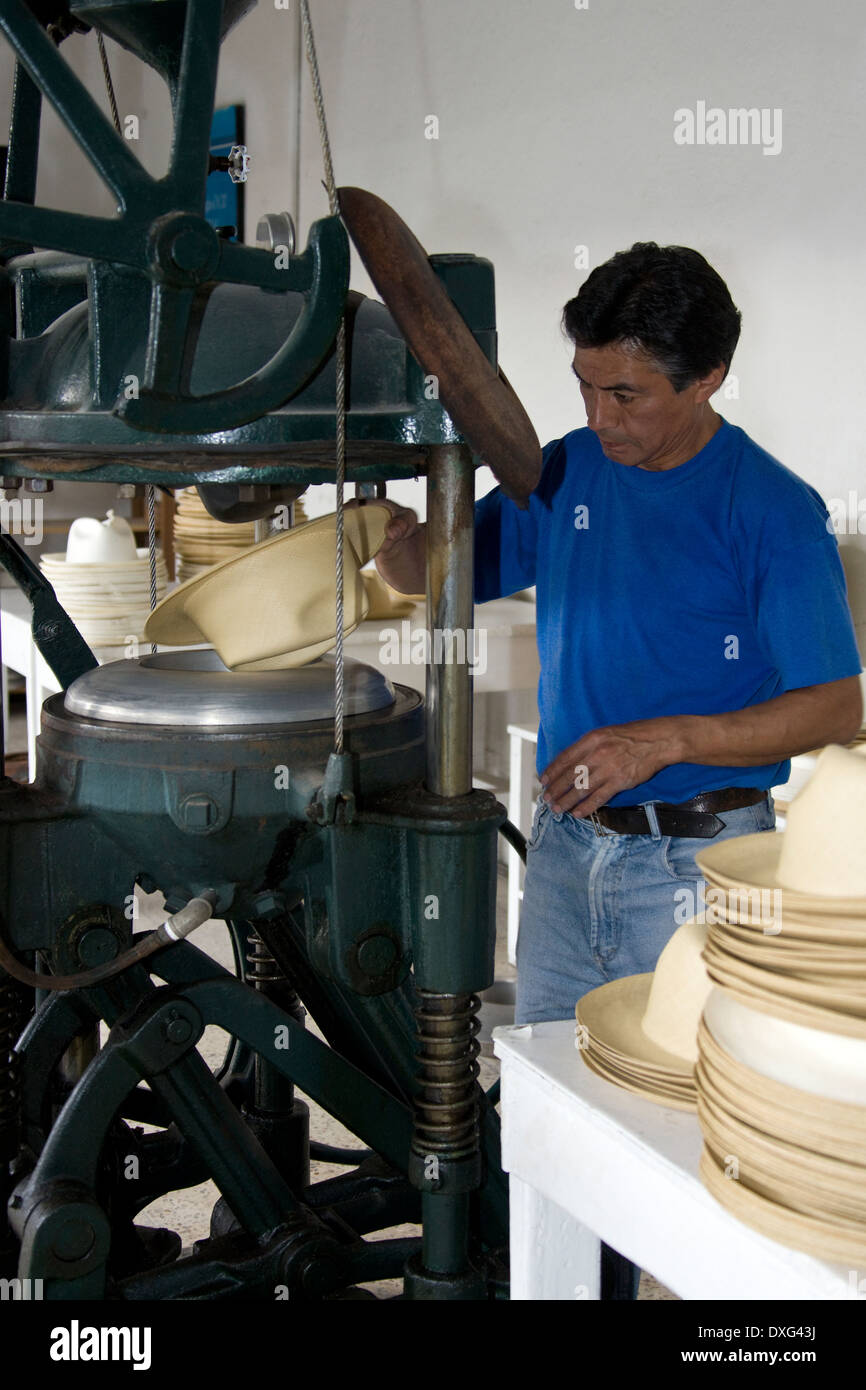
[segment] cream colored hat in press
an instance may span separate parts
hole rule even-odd
[[[145,629],[146,639],[164,645],[211,644],[229,669],[251,671],[297,667],[317,658],[333,646],[336,635],[336,516],[332,515],[307,522],[227,559],[178,587],[153,610]],[[388,508],[369,504],[344,511],[344,633],[349,634],[366,616],[370,607],[360,568],[379,551],[392,515]]]
[[[587,1029],[591,1045],[593,1039],[627,1063],[631,1059],[644,1074],[648,1068],[690,1079],[697,1057],[697,1030],[704,1004],[712,986],[701,957],[706,941],[706,928],[693,919],[680,926],[662,951],[654,972],[626,977],[610,982],[586,994],[575,1007],[578,1023]]]
[[[388,585],[376,570],[364,570],[363,581],[367,590],[369,605],[368,620],[378,620],[408,616],[414,610],[416,603],[426,601],[426,595],[405,595]]]
[[[790,802],[784,833],[762,833],[732,838],[702,851],[695,857],[702,872],[715,883],[784,890],[809,898],[866,899],[866,756],[838,745],[830,745],[821,751],[811,778]]]

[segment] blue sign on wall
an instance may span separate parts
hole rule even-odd
[[[211,173],[207,178],[205,214],[209,223],[215,227],[233,226],[237,227],[237,236],[229,239],[244,242],[244,184],[233,182],[228,172],[219,170]],[[234,105],[215,109],[211,129],[210,151],[212,155],[228,156],[233,145],[244,143],[244,109],[242,105]]]

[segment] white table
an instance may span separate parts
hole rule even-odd
[[[498,691],[537,689],[539,666],[536,642],[536,607],[534,603],[512,598],[504,598],[475,606],[474,615],[477,647],[469,649],[485,657],[473,677],[473,689],[476,694]],[[423,692],[425,688],[425,664],[412,659],[412,635],[426,628],[426,605],[418,603],[408,616],[363,622],[345,640],[346,654],[378,668],[392,680]],[[391,661],[392,650],[409,660]],[[388,631],[394,634],[393,642],[385,636]]]
[[[25,595],[16,587],[4,587],[0,592],[0,612],[2,616],[2,662],[4,670],[12,669],[24,677],[26,689],[26,717],[29,778],[32,782],[35,775],[35,740],[39,732],[41,706],[46,698],[60,689],[58,682],[33,642],[31,630],[31,607]]]
[[[575,1049],[574,1023],[568,1021],[494,1029],[494,1050],[502,1064],[503,1167],[511,1174],[511,1298],[521,1300],[599,1299],[600,1240],[619,1251],[684,1299],[785,1301],[803,1299],[836,1300],[857,1297],[857,1282],[866,1273],[820,1261],[769,1240],[729,1215],[702,1185],[697,1172],[702,1140],[696,1115],[665,1108],[616,1087],[590,1072]]]
[[[26,723],[29,780],[34,780],[36,769],[36,739],[40,731],[42,705],[49,695],[57,693],[61,687],[54,674],[34,643],[31,629],[32,611],[29,602],[19,588],[4,588],[0,592],[0,619],[2,623],[2,662],[5,683],[5,670],[11,669],[24,676],[26,691]],[[100,664],[122,659],[126,653],[124,647],[93,647],[93,653]],[[140,643],[142,654],[151,650],[148,643]],[[159,646],[157,650],[170,650]]]

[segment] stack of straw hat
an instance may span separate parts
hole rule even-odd
[[[698,1113],[705,1144],[699,1171],[706,1187],[732,1214],[770,1238],[825,1260],[861,1264],[866,1258],[866,1039],[815,1030],[752,1009],[724,990],[715,989],[708,1000],[699,1034]]]
[[[59,600],[87,642],[95,648],[120,647],[130,638],[140,639],[150,611],[150,567],[147,547],[136,549],[134,533],[126,521],[109,510],[105,521],[94,518],[79,518],[70,526],[66,554],[51,553],[41,556],[40,567],[52,585]],[[167,574],[162,554],[157,553],[157,599],[166,594]]]
[[[830,746],[821,752],[811,779],[791,802],[785,833],[763,833],[728,839],[696,856],[708,884],[708,938],[704,961],[715,987],[707,1002],[698,1040],[698,1111],[705,1143],[700,1172],[707,1187],[730,1211],[766,1235],[821,1258],[843,1261],[866,1261],[866,760],[862,751]]]
[[[699,852],[696,860],[708,884],[708,939],[705,957],[710,978],[750,1006],[797,1023],[866,1038],[866,756],[833,745],[821,751],[812,778],[791,802],[785,831],[732,838]]]
[[[660,955],[655,971],[616,979],[584,995],[576,1007],[576,1042],[584,1062],[593,1072],[631,1092],[673,1108],[695,1110],[697,1099],[695,1074],[698,1022],[711,985],[700,956],[707,940],[704,926],[693,918],[676,931]]]
[[[182,583],[199,576],[207,569],[248,549],[255,543],[255,521],[232,524],[217,521],[206,509],[194,486],[176,492],[178,506],[174,521],[174,544],[177,561],[177,579]],[[294,524],[299,525],[306,519],[302,503],[299,499],[294,504]]]

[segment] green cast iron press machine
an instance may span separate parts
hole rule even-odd
[[[477,994],[493,982],[497,834],[514,834],[492,794],[472,788],[470,667],[432,653],[425,697],[340,654],[288,672],[232,673],[203,651],[150,655],[99,666],[42,575],[12,536],[0,535],[0,560],[33,604],[33,638],[63,688],[44,703],[35,782],[0,781],[0,1276],[43,1281],[44,1297],[57,1300],[273,1299],[279,1286],[294,1300],[358,1297],[358,1284],[401,1276],[405,1299],[507,1298],[507,1183],[501,1170],[496,1105],[477,1083]],[[0,30],[16,56],[5,189],[0,215],[0,486],[46,490],[55,479],[198,488],[210,512],[227,520],[266,516],[316,483],[352,481],[360,497],[384,496],[385,480],[427,475],[428,511],[427,628],[472,628],[473,470],[482,459],[521,507],[540,476],[539,441],[497,364],[492,265],[471,255],[427,256],[403,222],[374,194],[344,187],[286,265],[212,227],[203,215],[220,41],[256,0],[2,0]],[[153,179],[62,57],[61,44],[95,29],[159,70],[169,86],[175,132],[167,174]],[[117,218],[75,214],[34,204],[43,95],[117,198]],[[152,1200],[212,1178],[220,1192],[208,1237],[183,1252],[177,1234],[135,1220]],[[316,1145],[296,1085],[366,1145],[355,1153]],[[232,974],[183,937],[210,916],[227,922],[237,963]],[[124,909],[134,886],[164,892],[169,923],[155,933],[136,932]],[[224,1064],[214,1075],[195,1048],[209,1023],[230,1035]],[[385,303],[348,290],[350,235]],[[342,1163],[340,1176],[310,1184],[310,1154]],[[406,1222],[421,1223],[422,1238],[364,1239]],[[344,717],[335,734],[335,679],[344,682]],[[303,1027],[309,1011],[327,1042]]]

